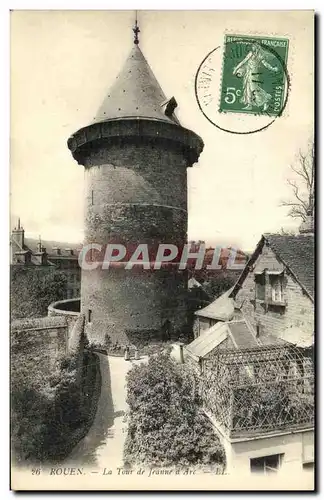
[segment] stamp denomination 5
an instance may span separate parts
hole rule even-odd
[[[286,65],[288,57],[289,40],[285,38],[276,38],[239,35],[225,35],[223,47],[218,46],[207,55],[199,67],[196,75],[195,88],[197,102],[204,116],[214,125],[223,131],[240,134],[249,134],[265,129],[281,116],[287,104],[289,85],[289,79]]]
[[[222,82],[221,87],[220,112],[226,112],[260,114],[271,116],[278,116],[283,109],[285,97],[284,93],[285,87],[285,67],[287,59],[289,43],[287,39],[276,39],[242,36],[225,36]]]

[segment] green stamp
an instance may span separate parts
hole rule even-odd
[[[226,35],[223,59],[223,68],[219,112],[225,112],[244,113],[277,117],[281,115],[287,99],[288,85],[288,77],[286,67],[289,43],[288,39],[233,35]]]

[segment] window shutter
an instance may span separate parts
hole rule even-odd
[[[272,289],[268,272],[266,270],[265,277],[265,294],[266,312],[268,308],[268,304],[271,302],[272,298]]]

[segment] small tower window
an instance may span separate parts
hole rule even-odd
[[[94,202],[94,192],[92,189],[91,194],[91,203],[93,206]]]
[[[173,96],[168,102],[164,103],[165,107],[164,112],[165,115],[171,118],[175,109],[178,105],[176,100]]]
[[[88,309],[88,323],[91,323],[92,321],[92,310],[90,309]]]

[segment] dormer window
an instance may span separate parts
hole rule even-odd
[[[174,111],[178,105],[176,100],[173,96],[172,98],[166,101],[161,104],[161,108],[163,109],[164,113],[166,116],[171,118],[174,112]]]
[[[284,297],[284,274],[283,270],[273,270],[265,269],[262,271],[256,272],[254,273],[255,281],[255,299],[268,305],[279,306],[284,306],[286,305]]]
[[[274,271],[269,271],[269,281],[271,289],[271,301],[274,303],[283,303],[284,299],[283,292],[283,273],[282,271],[278,272]]]

